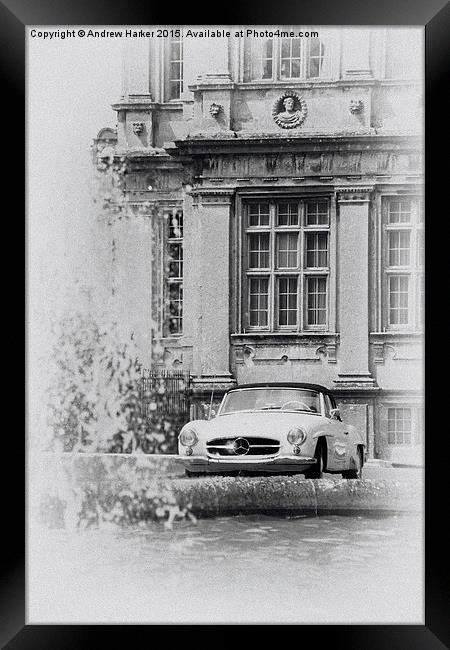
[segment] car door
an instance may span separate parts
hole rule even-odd
[[[328,469],[335,471],[340,471],[348,469],[351,449],[350,448],[350,438],[348,428],[343,422],[331,416],[331,409],[336,408],[333,398],[327,394],[323,394],[325,410],[325,415],[328,423],[327,446],[328,450],[327,465]]]

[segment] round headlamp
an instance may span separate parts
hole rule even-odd
[[[189,428],[181,432],[179,438],[180,444],[186,447],[192,447],[197,443],[198,439],[196,432],[193,429]]]
[[[298,445],[303,443],[306,438],[306,434],[302,429],[298,427],[294,427],[288,432],[287,439],[289,443],[294,445],[294,444]]]

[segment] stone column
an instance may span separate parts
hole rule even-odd
[[[200,190],[193,198],[193,209],[192,220],[196,235],[192,248],[195,261],[195,276],[190,284],[191,295],[185,297],[192,324],[193,366],[193,388],[198,392],[210,391],[214,382],[217,392],[229,388],[234,383],[229,368],[229,338],[230,300],[229,293],[230,271],[229,265],[230,249],[230,207],[233,190]]]
[[[357,79],[371,77],[372,73],[370,62],[370,52],[371,36],[372,30],[369,28],[350,28],[343,31],[343,72],[345,78],[353,78]]]
[[[131,38],[126,40],[124,47],[124,65],[123,94],[125,100],[151,100],[150,89],[150,51],[148,39],[140,38]]]
[[[214,80],[215,83],[219,80],[226,81],[230,81],[229,63],[228,59],[229,43],[229,39],[225,37],[221,38],[214,38],[208,39],[209,41],[207,48],[208,54],[208,64],[206,73],[204,77],[205,81],[210,80]]]
[[[139,38],[128,38],[124,44],[123,49],[122,98],[111,107],[117,111],[117,131],[119,147],[140,147],[144,148],[153,146],[154,142],[152,111],[153,113],[154,105],[150,90],[150,54],[149,39]]]
[[[338,196],[339,211],[338,224],[338,265],[339,269],[338,286],[340,343],[339,350],[339,370],[338,379],[334,382],[340,387],[361,388],[374,386],[374,381],[369,371],[369,277],[368,238],[370,193],[373,188],[363,187],[340,189]]]
[[[189,86],[189,90],[194,93],[193,119],[190,125],[190,134],[205,133],[215,133],[220,132],[224,135],[232,137],[231,127],[232,115],[232,92],[235,86],[231,80],[229,65],[229,38],[217,38],[203,39],[194,55],[196,70],[195,80]]]

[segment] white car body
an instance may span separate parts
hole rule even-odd
[[[180,431],[178,444],[179,456],[188,474],[233,472],[303,473],[312,478],[320,477],[323,471],[342,474],[347,478],[360,478],[365,458],[365,441],[354,426],[342,422],[332,394],[325,387],[314,384],[267,383],[243,385],[226,392],[216,417],[209,420],[195,420],[188,423]]]

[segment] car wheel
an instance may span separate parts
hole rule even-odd
[[[346,479],[362,479],[362,470],[363,466],[362,453],[361,449],[358,449],[357,458],[357,467],[353,469],[342,472],[342,477]]]
[[[325,453],[326,455],[325,445],[323,441],[319,440],[317,444],[315,453],[316,463],[305,473],[305,477],[311,479],[317,479],[322,478],[326,466],[325,461]]]

